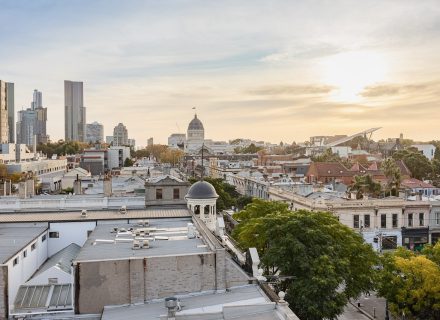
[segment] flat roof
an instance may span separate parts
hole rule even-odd
[[[84,221],[107,220],[117,220],[140,219],[165,218],[174,218],[191,217],[191,213],[186,207],[174,208],[157,208],[133,210],[127,210],[127,213],[122,214],[117,210],[87,210],[87,217],[81,217],[81,210],[69,211],[58,211],[28,212],[0,213],[0,224],[4,223],[31,222],[48,222],[71,221]]]
[[[74,261],[77,262],[91,261],[114,260],[126,259],[135,257],[172,256],[207,253],[211,251],[202,240],[197,238],[191,239],[187,239],[187,224],[192,222],[192,218],[175,218],[171,219],[149,219],[150,226],[148,227],[156,230],[142,237],[149,239],[149,249],[132,250],[134,235],[130,232],[111,232],[116,228],[124,228],[128,231],[129,228],[144,228],[136,224],[106,224],[98,225],[91,234]],[[170,240],[159,240],[154,237],[166,237]],[[119,239],[112,243],[104,243],[115,239]]]
[[[49,228],[46,227],[0,227],[0,259],[1,263],[5,263],[12,258],[22,249],[28,245],[37,238],[44,232]]]
[[[224,319],[223,312],[223,307],[235,307],[240,308],[234,312],[234,319],[248,320],[265,320],[284,319],[275,309],[275,304],[271,303],[268,298],[256,284],[233,288],[227,292],[215,293],[205,293],[194,295],[188,295],[179,297],[183,309],[176,314],[177,317],[186,315],[185,319],[199,319]],[[114,307],[105,307],[102,316],[102,320],[114,320],[118,319],[133,320],[138,320],[159,319],[159,316],[168,314],[163,300],[155,302],[138,305],[130,305]]]

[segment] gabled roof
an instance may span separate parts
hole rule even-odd
[[[348,170],[345,166],[338,162],[312,162],[311,167],[315,166],[318,176],[351,176],[354,174]]]
[[[396,160],[396,164],[400,169],[402,177],[403,176],[411,176],[411,172],[408,168],[403,161],[404,160]]]
[[[74,243],[71,244],[56,253],[45,262],[40,268],[32,277],[33,278],[43,273],[53,267],[57,267],[63,271],[67,273],[71,274],[71,266],[73,259],[75,259],[79,252],[81,247]]]

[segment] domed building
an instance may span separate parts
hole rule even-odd
[[[202,180],[195,183],[190,187],[186,196],[185,197],[187,204],[188,208],[195,214],[211,228],[215,228],[216,218],[216,203],[218,196],[215,189],[211,184],[207,182]]]
[[[204,134],[204,127],[201,121],[197,118],[197,114],[196,113],[194,117],[191,121],[188,126],[187,135],[186,151],[188,152],[192,152],[198,149],[203,145],[205,137]]]

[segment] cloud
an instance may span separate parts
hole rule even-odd
[[[435,87],[439,86],[439,83],[432,82],[430,83],[408,84],[403,85],[401,84],[386,84],[371,86],[366,87],[361,93],[360,95],[364,97],[368,97],[372,98],[373,97],[394,96],[406,94],[413,94],[417,93],[426,92]]]
[[[335,87],[323,85],[279,85],[277,86],[265,86],[252,89],[248,90],[247,93],[254,95],[268,96],[269,95],[273,96],[274,95],[317,95],[330,93]]]

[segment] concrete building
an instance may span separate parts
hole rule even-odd
[[[0,258],[1,262],[0,271],[1,275],[0,280],[0,287],[4,290],[0,290],[0,318],[7,319],[9,315],[14,309],[14,302],[20,285],[26,282],[44,262],[47,258],[48,231],[48,227],[16,227],[11,226],[3,227],[0,227]]]
[[[184,149],[186,144],[186,136],[185,134],[177,133],[172,133],[168,138],[168,146],[172,148],[179,149]]]
[[[133,149],[136,145],[136,140],[134,139],[128,139],[128,146],[133,147]]]
[[[154,143],[153,137],[150,137],[147,141],[147,146],[152,146]]]
[[[145,206],[170,205],[186,205],[185,196],[190,185],[189,182],[185,182],[175,177],[168,175],[163,176],[153,177],[146,180],[145,185]]]
[[[105,140],[106,144],[110,145],[113,144],[113,139],[114,139],[113,135],[109,136],[106,136]]]
[[[91,143],[96,143],[96,142],[100,143],[104,142],[104,129],[103,125],[95,121],[96,122],[94,122],[90,124],[86,124],[86,142]]]
[[[187,137],[186,152],[191,153],[199,149],[203,145],[205,138],[205,134],[203,125],[201,121],[197,118],[197,114],[196,113],[194,117],[189,124],[187,131]]]
[[[119,123],[115,128],[114,126],[113,137],[113,146],[128,146],[128,131],[126,127],[126,126],[121,123]]]
[[[430,144],[414,144],[416,145],[412,145],[412,147],[416,148],[418,151],[431,161],[434,157],[436,149],[436,148],[434,145]]]
[[[9,134],[9,143],[14,143],[15,141],[15,108],[14,87],[14,83],[6,83],[7,101],[8,118]]]
[[[86,108],[84,107],[83,82],[78,82],[66,80],[64,82],[65,110],[65,141],[79,141],[86,142]]]
[[[0,80],[0,143],[9,143],[10,140],[9,135],[10,132],[9,127],[9,112],[8,108],[10,105],[9,99],[12,97],[9,91],[10,86],[4,81]]]
[[[111,146],[108,150],[108,169],[118,168],[122,168],[124,165],[125,160],[130,157],[130,148],[126,146]]]
[[[18,111],[17,132],[17,143],[25,144],[29,146],[33,146],[35,140],[36,144],[47,143],[49,138],[47,134],[47,108],[43,108],[42,103],[42,94],[39,90],[34,90],[33,96],[33,100],[31,103],[31,107],[24,110]]]

